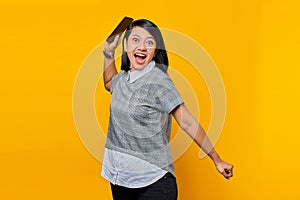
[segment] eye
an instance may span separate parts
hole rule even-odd
[[[133,38],[132,39],[133,43],[138,43],[139,41],[139,39],[135,37]]]
[[[152,40],[147,40],[146,42],[146,46],[151,47],[154,45],[154,41]]]

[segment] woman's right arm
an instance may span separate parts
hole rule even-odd
[[[104,70],[103,75],[104,85],[106,90],[110,91],[111,81],[114,76],[118,73],[115,65],[115,61],[114,58],[107,58],[105,55],[104,57]],[[120,43],[120,37],[121,36],[117,35],[112,43],[110,43],[106,42],[104,46],[104,51],[105,49],[106,53],[112,55],[115,51],[115,50]]]

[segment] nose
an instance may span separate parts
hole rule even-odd
[[[141,41],[138,46],[137,49],[140,50],[145,51],[146,49],[145,43],[142,41]]]

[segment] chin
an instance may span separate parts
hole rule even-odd
[[[131,67],[135,70],[141,70],[145,68],[151,61],[150,62],[146,62],[142,64],[140,64],[133,62],[132,66],[134,67]]]

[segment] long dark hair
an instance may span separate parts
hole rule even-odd
[[[128,38],[130,34],[132,29],[136,26],[138,26],[148,31],[154,38],[156,42],[156,51],[155,55],[153,59],[155,62],[157,67],[159,67],[162,71],[167,72],[168,64],[168,58],[167,53],[165,47],[164,41],[162,37],[162,35],[158,27],[152,22],[148,20],[144,19],[140,19],[132,22],[127,29],[124,36],[122,44],[123,46],[122,55],[121,70],[129,71],[130,69],[130,61],[128,57],[126,52],[124,50],[124,40],[128,41]]]

